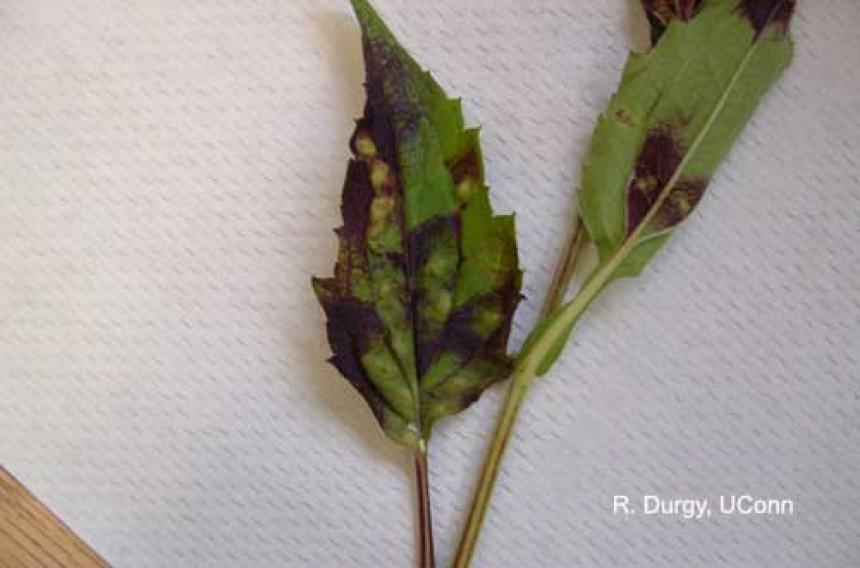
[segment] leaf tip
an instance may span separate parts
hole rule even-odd
[[[742,0],[738,7],[740,11],[754,29],[756,39],[768,28],[772,26],[777,28],[782,36],[787,35],[796,6],[796,0]]]
[[[381,37],[388,41],[393,41],[393,36],[372,4],[367,0],[350,0],[352,6],[363,32],[366,37]]]

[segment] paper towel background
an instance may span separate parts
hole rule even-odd
[[[327,365],[321,316],[308,285],[309,276],[331,271],[338,201],[353,118],[363,106],[358,33],[344,0],[2,0],[0,15],[0,460],[116,567],[400,567],[412,564],[412,499],[408,460],[383,439],[360,399]],[[768,98],[696,214],[642,278],[617,285],[586,317],[560,368],[536,388],[519,425],[481,545],[479,567],[606,567],[853,568],[860,564],[860,139],[860,4],[852,0],[803,1],[796,21],[797,61]],[[453,94],[462,95],[470,122],[482,125],[488,172],[499,211],[517,210],[528,301],[518,315],[516,344],[533,321],[573,208],[578,169],[594,120],[615,87],[628,45],[642,43],[644,30],[633,2],[573,0],[376,1],[402,40]],[[495,389],[473,410],[442,425],[432,445],[439,565],[449,560],[501,392]],[[612,494],[696,497],[741,493],[795,499],[797,515],[775,520],[730,518],[703,523],[611,516]]]

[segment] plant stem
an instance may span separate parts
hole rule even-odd
[[[512,382],[507,394],[507,398],[485,461],[477,489],[473,498],[468,519],[453,564],[453,568],[466,568],[470,565],[493,492],[501,464],[511,437],[514,425],[527,393],[529,382],[528,377],[523,374],[524,370],[517,370],[512,378]]]
[[[534,358],[525,358],[519,361],[512,375],[506,400],[501,414],[485,461],[466,524],[454,562],[454,568],[467,568],[471,563],[498,476],[501,464],[505,454],[517,419],[531,384],[536,376],[537,364],[531,362]],[[543,318],[559,309],[568,290],[582,248],[587,241],[587,234],[580,217],[577,218],[575,227],[553,279],[542,314]],[[582,312],[587,307],[587,303],[581,307]]]
[[[419,533],[418,538],[418,568],[435,568],[432,516],[430,500],[429,477],[429,468],[426,442],[422,440],[414,456],[415,476],[416,484]]]
[[[520,410],[530,387],[536,378],[546,358],[569,331],[614,275],[624,260],[636,245],[639,234],[635,232],[610,259],[598,266],[571,302],[556,311],[554,318],[531,343],[531,347],[521,354],[513,371],[507,399],[488,453],[454,563],[454,568],[468,568],[474,555],[479,535],[497,479],[501,463]],[[565,292],[560,289],[549,299],[550,303],[555,301],[554,297]]]
[[[561,306],[575,270],[581,249],[587,241],[587,233],[581,218],[577,217],[572,235],[565,250],[564,255],[559,263],[547,296],[547,300],[543,309],[542,316],[546,317],[557,310]]]

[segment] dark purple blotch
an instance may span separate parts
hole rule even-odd
[[[422,269],[436,250],[442,248],[450,248],[449,254],[456,254],[459,249],[460,229],[460,217],[455,215],[433,217],[407,235],[408,265],[408,273],[413,284],[412,297],[413,310],[420,311],[423,304],[432,300],[423,298],[416,282]],[[435,358],[438,350],[441,330],[428,325],[417,313],[413,312],[412,319],[417,327],[415,333],[417,376],[423,376]],[[437,283],[449,291],[453,288],[456,278],[456,272],[449,276],[448,282]]]
[[[391,118],[391,124],[402,139],[413,135],[422,117],[422,111],[411,81],[406,80],[414,70],[406,67],[410,64],[394,51],[394,47],[384,41],[367,39],[366,34],[363,40],[363,47],[366,72],[366,85],[370,102],[375,104],[377,110],[381,110],[379,103],[385,104],[385,110],[382,114]],[[377,94],[379,98],[375,101],[370,98]]]
[[[348,165],[346,177],[343,188],[341,210],[343,221],[343,227],[337,231],[340,236],[353,242],[364,243],[369,223],[369,212],[371,203],[374,197],[374,192],[370,180],[369,166],[366,162],[358,160],[351,160]]]
[[[361,358],[371,346],[371,342],[384,336],[384,328],[373,308],[354,299],[344,299],[338,296],[334,279],[314,279],[313,283],[327,316],[327,334],[329,343],[333,353],[329,361],[364,398],[383,428],[385,402],[366,373],[361,363]]]
[[[668,197],[661,205],[654,222],[656,228],[660,230],[674,227],[687,218],[700,201],[709,184],[709,180],[703,178],[680,180]]]
[[[336,232],[340,240],[340,250],[334,278],[313,280],[313,286],[327,316],[327,335],[333,355],[329,360],[365,399],[379,421],[383,422],[385,402],[372,383],[361,363],[361,358],[371,346],[371,342],[385,339],[385,329],[373,306],[361,302],[353,297],[352,277],[355,271],[366,274],[368,270],[367,241],[370,207],[375,195],[370,176],[370,161],[360,156],[356,142],[358,136],[370,136],[376,149],[375,159],[385,160],[391,170],[392,176],[397,176],[396,142],[393,125],[388,118],[390,112],[386,107],[381,86],[378,81],[371,81],[370,72],[366,86],[367,98],[363,118],[358,121],[350,145],[355,158],[349,162],[343,189],[341,209],[343,224]]]
[[[511,329],[512,316],[522,297],[517,288],[518,278],[514,276],[506,281],[504,288],[487,293],[466,303],[452,314],[440,339],[440,351],[454,354],[465,363],[482,353],[493,352],[505,353]],[[503,319],[489,338],[482,337],[474,331],[475,320],[484,310],[490,310],[504,315]]]
[[[756,39],[769,25],[774,25],[779,26],[783,34],[787,32],[792,17],[796,6],[796,0],[741,0],[739,7],[741,12],[749,21],[755,31]]]
[[[439,352],[454,354],[459,360],[465,363],[474,357],[485,345],[486,339],[477,334],[473,329],[473,323],[481,308],[494,308],[494,304],[498,304],[497,294],[488,294],[482,297],[469,302],[452,313],[447,322],[443,333],[439,340]]]
[[[460,218],[456,215],[441,215],[430,219],[415,229],[408,235],[407,242],[410,258],[409,268],[412,275],[417,275],[441,241],[452,238],[459,243],[460,225]]]
[[[681,144],[676,139],[670,126],[664,125],[652,129],[647,136],[637,163],[634,176],[628,188],[627,205],[627,235],[632,234],[648,215],[680,167],[683,158]],[[682,178],[676,182],[669,195],[664,198],[653,218],[654,229],[662,230],[673,227],[683,221],[698,204],[707,188],[709,182],[708,178],[686,179]]]
[[[457,374],[465,367],[475,362],[482,361],[493,364],[497,368],[497,372],[463,393],[458,403],[460,408],[466,408],[478,399],[485,388],[494,382],[504,380],[509,374],[512,363],[507,354],[507,347],[512,326],[513,314],[523,297],[520,293],[521,273],[518,271],[509,277],[502,288],[475,298],[456,310],[451,316],[439,341],[437,356],[443,354],[451,354],[457,358],[459,365],[448,378]],[[475,319],[486,309],[497,310],[504,316],[489,337],[482,337],[474,331]],[[446,381],[442,381],[438,388],[444,390]],[[437,396],[431,391],[429,396]]]
[[[636,230],[680,165],[682,158],[679,146],[667,126],[658,126],[650,131],[647,136],[635,168],[635,174],[628,187],[627,204],[627,236]]]
[[[475,180],[483,180],[483,175],[482,166],[480,162],[480,157],[477,148],[470,147],[462,155],[455,158],[451,164],[446,164],[451,173],[453,181],[455,186],[468,177],[470,177]]]

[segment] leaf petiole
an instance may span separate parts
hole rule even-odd
[[[579,256],[582,249],[588,242],[589,238],[581,217],[577,216],[572,235],[565,250],[562,260],[558,265],[556,274],[555,274],[541,315],[545,317],[556,311],[562,304],[574,273],[578,265]]]
[[[414,458],[417,504],[418,526],[417,552],[419,568],[435,568],[435,560],[432,517],[432,510],[430,498],[429,477],[429,467],[426,441],[421,440],[414,454]]]

